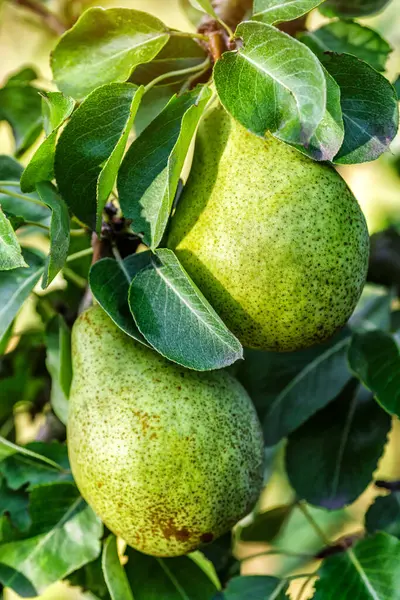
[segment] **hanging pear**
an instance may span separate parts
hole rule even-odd
[[[331,166],[315,162],[270,135],[262,139],[250,133],[219,106],[211,110],[199,128],[190,176],[171,223],[168,246],[175,251],[181,263],[227,325],[244,346],[266,350],[293,351],[325,340],[345,324],[355,307],[365,283],[369,251],[369,241],[366,223],[358,203],[342,178]]]
[[[168,557],[185,554],[223,534],[251,510],[259,495],[263,478],[263,446],[261,428],[252,403],[243,387],[225,371],[203,372],[191,371],[168,361],[156,352],[133,340],[120,331],[100,307],[96,306],[83,313],[74,324],[72,342],[73,370],[68,426],[68,448],[73,475],[84,498],[110,529],[137,550],[151,555]]]

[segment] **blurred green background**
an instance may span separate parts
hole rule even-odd
[[[39,70],[45,86],[51,88],[51,72],[49,66],[49,54],[57,39],[53,33],[41,24],[40,19],[32,15],[25,9],[8,0],[0,0],[0,82],[23,65],[30,64]],[[340,171],[353,191],[365,212],[371,234],[393,223],[400,223],[400,167],[395,165],[400,163],[400,135],[392,145],[392,150],[374,162],[361,165],[341,167]],[[82,10],[91,6],[122,6],[151,12],[172,27],[184,30],[192,30],[193,26],[180,7],[179,0],[105,0],[98,2],[90,0],[55,0],[47,5],[57,12],[79,15]],[[387,75],[393,81],[400,71],[400,0],[393,0],[382,14],[362,21],[380,32],[394,48],[389,61]],[[366,506],[370,504],[375,493],[370,487],[351,507],[333,514],[317,511],[317,516],[335,538],[361,527]],[[400,478],[400,426],[396,420],[384,457],[379,466],[379,478]],[[273,475],[261,501],[264,508],[275,506],[291,499],[291,490],[280,466],[278,456]],[[279,558],[264,557],[244,562],[243,572],[247,574],[261,573],[272,574],[290,568]],[[83,594],[77,589],[61,583],[51,587],[41,598],[45,600],[89,600],[95,598],[90,594]],[[293,522],[285,536],[291,536],[291,544],[303,548],[317,543],[312,533],[300,523]],[[33,439],[39,423],[31,421],[22,413],[18,418],[18,441],[23,444]],[[7,125],[2,123],[0,127],[0,154],[12,152],[10,132]],[[238,552],[243,556],[254,554],[267,547],[248,543],[247,548],[239,548]],[[316,11],[309,16],[309,29],[314,29],[324,22],[324,18]],[[17,600],[17,596],[11,592],[6,592],[5,600]],[[297,599],[297,590],[295,584],[292,588],[292,597]],[[290,569],[296,569],[296,564],[291,564]],[[305,572],[303,564],[300,572]],[[308,597],[306,592],[302,598]]]

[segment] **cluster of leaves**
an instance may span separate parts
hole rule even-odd
[[[311,564],[310,577],[318,576],[314,598],[397,598],[399,587],[400,513],[399,491],[378,499],[366,515],[366,537],[354,543],[336,541],[326,522],[356,500],[371,482],[385,446],[393,415],[400,416],[400,318],[390,309],[400,284],[399,270],[380,281],[388,289],[367,293],[347,327],[328,343],[305,351],[285,355],[244,349],[183,269],[174,253],[163,246],[170,216],[181,189],[181,180],[195,131],[207,107],[218,99],[230,114],[254,134],[263,137],[267,131],[313,159],[348,164],[374,160],[386,150],[398,130],[398,99],[395,87],[382,75],[391,47],[377,32],[353,20],[384,8],[385,1],[254,0],[253,14],[233,32],[215,13],[210,0],[190,0],[197,10],[217,21],[221,40],[230,35],[230,47],[220,58],[207,55],[207,35],[173,31],[154,16],[131,9],[88,9],[58,41],[50,61],[58,91],[41,90],[35,70],[27,68],[10,77],[0,90],[0,119],[9,122],[15,139],[15,157],[0,155],[0,350],[7,353],[0,361],[0,582],[28,598],[57,580],[65,578],[101,599],[188,598],[192,600],[286,598],[292,569]],[[80,496],[70,474],[65,443],[15,445],[14,415],[21,407],[34,413],[53,409],[64,441],[71,373],[70,326],[86,302],[86,282],[94,298],[126,334],[187,368],[205,370],[230,367],[249,392],[263,423],[266,447],[284,450],[285,469],[293,490],[293,502],[255,515],[235,532],[239,541],[271,543],[278,555],[289,548],[298,562],[279,577],[237,575],[240,567],[232,554],[230,538],[216,541],[201,553],[176,559],[153,559],[127,548],[125,565],[121,566],[115,537],[103,532],[102,524]],[[316,7],[334,19],[315,31],[302,31],[295,39],[280,29],[280,24],[301,18]],[[37,331],[18,331],[19,314],[28,299],[34,303],[40,324]],[[292,542],[300,528],[324,530],[308,550]],[[90,267],[92,232],[110,253]],[[48,238],[48,254],[26,243],[32,233]],[[35,150],[24,169],[18,161],[36,142]],[[392,231],[398,249],[390,248],[389,261],[400,256],[397,231]],[[147,245],[145,252],[135,252],[140,241]],[[64,278],[61,288],[56,279],[61,271]]]

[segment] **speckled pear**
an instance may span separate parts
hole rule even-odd
[[[137,550],[151,555],[166,557],[185,554],[223,534],[251,510],[259,495],[263,477],[263,446],[261,429],[252,403],[244,389],[232,376],[222,371],[198,373],[171,363],[155,352],[123,334],[100,307],[96,306],[83,313],[75,323],[72,336],[73,374],[67,432],[70,463],[75,480],[84,498],[110,529]]]
[[[327,339],[348,320],[360,296],[366,277],[369,249],[368,233],[364,217],[356,200],[340,175],[330,166],[313,161],[292,148],[269,135],[264,139],[258,138],[229,116],[221,106],[210,111],[199,128],[191,173],[171,224],[168,246],[173,249],[189,274],[227,325],[245,346],[266,350],[293,351]]]

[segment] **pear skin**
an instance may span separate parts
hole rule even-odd
[[[191,173],[172,220],[167,245],[174,250],[186,270],[227,325],[244,346],[266,350],[293,351],[324,341],[345,324],[352,313],[360,296],[366,278],[369,250],[369,238],[365,220],[358,203],[342,178],[331,166],[315,162],[269,135],[264,139],[255,136],[228,115],[222,107],[215,107],[205,118],[199,128]]]
[[[263,477],[263,445],[261,429],[255,410],[244,388],[228,373],[221,371],[198,373],[176,365],[122,333],[100,307],[96,306],[83,313],[74,324],[72,339],[73,372],[68,424],[68,446],[72,472],[82,495],[110,529],[137,550],[150,555],[166,557],[182,555],[192,551],[226,532],[252,509],[260,493]]]

